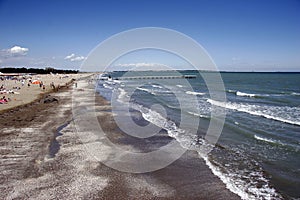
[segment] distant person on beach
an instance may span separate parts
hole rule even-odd
[[[52,82],[51,81],[50,86],[54,91],[55,89],[55,87],[54,82]]]

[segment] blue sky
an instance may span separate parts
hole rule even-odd
[[[52,66],[58,68],[78,69],[81,63],[87,56],[91,50],[104,40],[113,35],[126,30],[141,27],[162,27],[176,30],[190,36],[205,48],[217,65],[220,70],[239,71],[300,71],[300,1],[292,0],[221,0],[217,1],[211,0],[185,1],[157,0],[151,1],[131,0],[109,1],[59,0],[47,0],[39,1],[25,0],[1,0],[0,5],[0,66],[18,66],[41,67]],[[151,53],[152,60],[148,59],[144,62],[163,62],[170,65],[174,64],[174,60],[163,60],[161,55],[157,61]],[[136,60],[133,55],[123,62],[143,62],[140,58]]]

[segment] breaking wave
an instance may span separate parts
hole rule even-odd
[[[276,106],[263,106],[251,104],[237,103],[216,101],[208,98],[207,102],[211,103],[213,105],[226,108],[226,109],[235,110],[240,112],[244,112],[252,115],[259,116],[269,119],[300,126],[300,107]]]
[[[205,93],[196,92],[192,91],[186,91],[186,94],[195,95],[195,96],[200,95],[205,95]]]

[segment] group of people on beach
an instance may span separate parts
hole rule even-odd
[[[20,93],[15,91],[18,90],[19,90],[22,88],[18,86],[11,87],[13,88],[8,89],[5,81],[8,80],[12,80],[8,78],[5,78],[1,77],[1,82],[5,82],[2,84],[1,83],[0,90],[0,94],[18,94]],[[0,104],[6,104],[12,100],[8,97],[4,96],[3,95],[1,99],[0,97]]]
[[[6,98],[4,95],[0,100],[0,104],[4,104],[9,102],[10,101],[12,100],[10,98]]]
[[[33,84],[39,85],[40,88],[44,91],[46,88],[45,84],[40,80],[35,80],[38,82],[34,82],[32,79],[32,77],[26,77],[22,76],[18,77],[5,77],[1,76],[0,83],[1,83],[0,88],[0,94],[8,94],[6,95],[13,94],[19,94],[21,93],[17,92],[19,90],[27,84],[27,87],[29,87]],[[0,99],[0,104],[7,104],[7,103],[12,100],[8,97],[4,96],[1,98]],[[14,82],[13,87],[10,86],[11,81],[13,81]],[[50,88],[52,83],[53,87],[54,85],[53,81],[50,85]]]

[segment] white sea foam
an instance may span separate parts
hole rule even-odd
[[[178,127],[177,126],[174,121],[165,118],[159,113],[155,111],[138,104],[131,104],[131,107],[141,112],[144,119],[161,128],[166,130],[169,136],[177,140],[183,148],[190,149],[197,144],[205,144],[205,141],[194,134],[190,134],[184,130]]]
[[[119,80],[113,80],[113,82],[119,84],[123,82]]]
[[[150,85],[155,88],[158,88],[162,89],[163,87],[159,85]]]
[[[205,93],[196,92],[192,91],[186,91],[186,94],[195,95],[195,96],[200,95],[205,95]]]
[[[236,93],[236,91],[234,90],[230,90],[229,88],[228,92],[231,93]]]
[[[294,107],[282,106],[284,107],[276,106],[262,106],[251,104],[236,103],[215,101],[215,100],[210,99],[206,100],[213,105],[226,108],[226,109],[235,110],[240,112],[244,112],[252,115],[259,116],[266,118],[291,124],[300,126],[300,107]]]
[[[238,91],[236,93],[237,96],[243,96],[250,97],[254,97],[258,95],[255,94],[245,93]]]
[[[260,136],[254,135],[254,138],[258,140],[266,142],[275,144],[279,144],[283,145],[283,143],[277,140],[265,138]]]
[[[132,104],[132,108],[133,107],[141,112],[144,119],[161,128],[166,130],[169,136],[176,139],[179,142],[182,147],[187,149],[193,144],[191,144],[193,140],[191,140],[183,129],[178,128],[174,122],[165,118],[159,113],[153,110],[147,108],[140,105],[134,104]]]
[[[219,167],[211,163],[208,158],[207,155],[203,155],[200,150],[199,153],[213,173],[215,175],[221,179],[229,190],[238,195],[243,199],[280,199],[281,197],[276,193],[275,189],[270,187],[268,180],[264,176],[262,171],[254,172],[249,173],[248,175],[252,183],[248,184],[248,178],[242,177],[243,175],[236,173],[226,173]],[[139,105],[140,111],[144,111],[143,116],[146,120],[168,131],[168,135],[176,139],[184,148],[192,150],[198,150],[207,145],[203,139],[200,139],[194,135],[190,135],[183,130],[177,127],[175,123],[162,117],[160,114],[155,111],[148,109],[145,113],[145,108]],[[261,183],[263,183],[262,187],[257,187],[255,180],[259,179]],[[197,113],[189,112],[189,113],[194,115],[198,115]]]
[[[255,98],[256,97],[262,97],[277,96],[285,96],[282,94],[260,94],[248,93],[235,90],[229,90],[231,89],[227,90],[227,92],[235,94],[236,96],[247,97]]]
[[[109,80],[105,81],[105,83],[111,85],[115,85],[116,83],[111,79],[107,79]]]
[[[168,121],[163,117],[157,112],[150,109],[148,109],[147,108],[148,112],[143,112],[144,109],[145,111],[145,108],[143,108],[143,111],[141,108],[140,110],[142,113],[143,118],[148,121],[157,126],[161,128],[165,128],[165,123]]]
[[[300,96],[300,93],[296,92],[292,92],[291,95],[298,96]]]
[[[182,88],[184,86],[180,85],[176,85],[177,87]]]
[[[224,173],[221,168],[215,165],[210,162],[207,156],[202,155],[207,165],[215,175],[219,177],[229,190],[239,195],[243,199],[280,199],[274,188],[269,187],[268,180],[264,178],[262,172],[255,172],[249,175],[249,177],[252,176],[251,179],[253,181],[257,178],[264,183],[261,187],[257,187],[254,181],[249,185],[247,181],[248,179],[243,178],[240,174],[236,173]],[[199,139],[196,135],[190,135],[184,130],[176,126],[174,122],[165,118],[159,113],[155,111],[138,104],[133,104],[132,102],[131,106],[135,109],[140,111],[144,119],[152,123],[157,126],[162,128],[166,130],[169,136],[175,138],[184,148],[194,150],[198,150],[200,145],[202,147],[206,145],[205,141],[203,139]],[[196,113],[189,112],[190,114],[197,115]],[[200,151],[198,151],[201,156]],[[218,104],[222,105],[221,103]]]
[[[141,112],[144,119],[159,127],[164,129],[167,130],[168,134],[172,137],[180,133],[184,133],[184,130],[178,128],[174,122],[165,118],[159,113],[155,111],[142,106],[141,105],[133,104],[132,107],[140,111]]]
[[[271,95],[268,94],[256,94],[248,93],[237,91],[234,93],[238,96],[249,97],[253,98],[256,97],[267,97]],[[273,96],[277,96],[279,95],[273,94],[272,95]]]
[[[189,114],[203,118],[207,118],[208,117],[199,113],[189,112],[188,111]]]
[[[112,89],[114,88],[106,84],[103,84],[103,87],[109,89],[113,90]]]
[[[120,91],[120,92],[118,96],[118,101],[121,102],[126,102],[127,94],[127,93],[124,89],[120,88],[117,89]]]
[[[221,180],[226,186],[230,191],[238,195],[244,200],[269,199],[281,199],[281,198],[277,193],[275,189],[270,187],[269,184],[268,180],[264,177],[262,171],[258,171],[249,173],[246,177],[239,174],[235,172],[236,173],[229,173],[231,172],[226,173],[223,171],[225,170],[218,166],[213,164],[205,154],[205,156],[200,153],[198,154],[204,159],[207,166],[211,169],[212,173],[221,179]],[[260,182],[264,183],[261,187],[257,187],[255,182],[256,178],[260,180]],[[246,180],[249,181],[251,176],[255,180],[251,180],[250,183],[247,183]]]
[[[156,94],[153,90],[140,87],[137,87],[138,90],[144,91],[154,95],[156,95]]]

